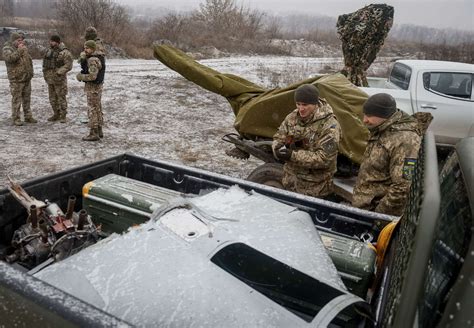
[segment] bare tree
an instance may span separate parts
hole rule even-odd
[[[12,18],[14,13],[14,1],[12,0],[0,0],[0,25],[5,25],[10,24]]]
[[[201,3],[199,11],[195,13],[195,19],[202,21],[209,30],[209,31],[215,35],[226,35],[240,39],[247,38],[255,38],[261,32],[263,25],[263,21],[262,19],[264,14],[256,10],[237,5],[235,0],[207,0],[203,3]]]
[[[117,43],[121,40],[123,35],[130,26],[130,18],[125,8],[110,0],[59,0],[56,5],[56,11],[57,17],[60,22],[59,28],[71,37],[82,37],[84,32],[85,28],[92,25],[98,29],[101,35],[106,36],[107,43]]]

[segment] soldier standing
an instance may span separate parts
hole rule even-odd
[[[85,41],[93,40],[96,44],[96,53],[99,55],[105,56],[106,54],[105,47],[103,41],[98,37],[96,28],[92,26],[89,27],[85,29]],[[84,61],[86,60],[86,56],[85,52],[81,52],[78,62],[80,64]]]
[[[361,164],[354,192],[352,205],[359,208],[397,216],[402,215],[406,204],[412,177],[417,160],[424,127],[415,118],[397,109],[395,100],[390,94],[380,93],[370,96],[363,108],[364,116],[363,121],[370,131],[370,137],[364,155],[364,160]]]
[[[48,118],[48,121],[55,121],[59,120],[62,124],[66,122],[67,106],[66,96],[68,92],[67,83],[67,74],[72,68],[73,59],[71,53],[61,41],[59,35],[52,35],[49,42],[50,47],[44,56],[43,63],[43,72],[44,78],[48,86],[49,100],[54,114]]]
[[[16,33],[12,33],[10,37],[10,41],[5,43],[3,50],[3,57],[5,61],[7,69],[7,74],[10,84],[10,89],[12,97],[12,120],[14,125],[19,126],[23,125],[20,115],[22,106],[23,108],[24,121],[28,123],[37,123],[37,121],[33,118],[30,106],[31,100],[31,80],[34,74],[32,60],[27,48],[20,34]]]
[[[295,91],[296,109],[285,118],[274,137],[272,147],[274,155],[277,159],[285,161],[283,178],[282,182],[285,189],[296,192],[316,197],[325,198],[331,197],[333,190],[333,176],[336,171],[336,165],[340,135],[340,126],[331,107],[324,99],[319,97],[319,90],[311,84],[305,84],[298,87]]]
[[[90,40],[84,43],[84,51],[86,55],[86,60],[81,63],[81,73],[77,74],[77,80],[85,82],[85,92],[87,97],[88,111],[88,123],[90,130],[89,135],[81,139],[85,141],[99,141],[103,136],[102,125],[103,127],[103,117],[101,101],[105,71],[105,58],[103,55],[96,53],[96,45],[94,41]]]

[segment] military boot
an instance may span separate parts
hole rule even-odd
[[[24,121],[27,123],[37,123],[37,120],[30,116],[31,117],[26,117]]]
[[[60,113],[59,118],[59,122],[62,123],[66,123],[66,113]]]
[[[22,126],[23,124],[23,123],[20,118],[16,118],[18,119],[14,119],[13,124],[13,125],[18,126]]]
[[[98,134],[99,138],[103,138],[103,133],[102,126],[99,126],[98,129]]]
[[[54,114],[46,120],[51,122],[59,120],[59,114],[56,112],[54,112]]]
[[[98,133],[98,128],[91,128],[88,136],[83,137],[82,140],[85,141],[99,141],[100,139]]]

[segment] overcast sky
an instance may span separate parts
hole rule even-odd
[[[474,31],[474,0],[388,0],[380,3],[386,3],[395,7],[395,24],[411,24],[442,28],[451,28]],[[318,14],[336,17],[341,14],[352,12],[366,5],[374,2],[359,0],[245,0],[241,1],[237,0],[237,3],[242,3],[248,7],[257,8],[265,12],[279,14],[286,14],[291,12],[298,13]],[[197,8],[200,3],[205,2],[204,0],[118,0],[118,2],[124,3],[135,6],[142,4],[165,7],[179,11]]]

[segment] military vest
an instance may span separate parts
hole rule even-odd
[[[90,57],[95,57],[99,59],[101,63],[101,68],[98,73],[97,77],[94,81],[86,82],[89,83],[99,84],[103,83],[105,75],[105,71],[106,67],[105,58],[103,55],[94,55]],[[85,60],[81,62],[81,74],[89,74],[89,70],[87,60]]]
[[[65,64],[64,61],[58,58],[61,51],[68,49],[66,48],[54,47],[56,48],[50,48],[47,52],[44,57],[43,64],[43,70],[49,70],[59,68],[63,66]]]

